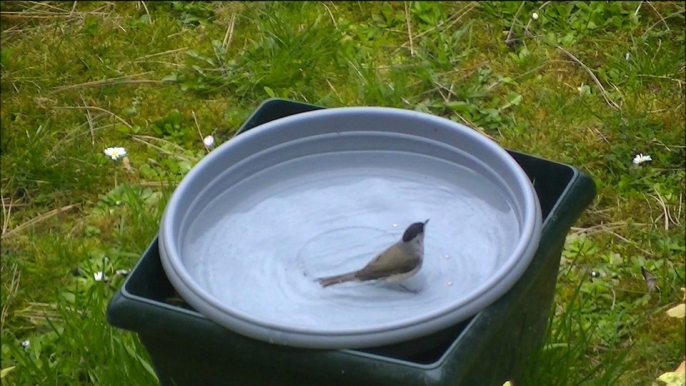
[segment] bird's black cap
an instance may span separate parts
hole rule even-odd
[[[426,222],[417,222],[410,225],[406,230],[402,238],[403,242],[409,242],[420,234],[424,232],[424,228],[426,224],[429,220],[424,221]]]

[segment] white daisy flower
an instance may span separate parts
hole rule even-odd
[[[215,140],[213,136],[211,135],[207,135],[203,140],[204,145],[209,148],[211,148],[214,146]]]
[[[101,281],[110,279],[101,271],[97,271],[99,272],[95,272],[93,275],[95,281]]]
[[[537,20],[539,16],[538,13],[534,12],[531,16],[531,17],[533,20]]]
[[[125,269],[120,269],[116,270],[116,272],[117,275],[125,276],[129,274],[129,270]]]
[[[636,155],[633,160],[633,164],[638,165],[650,161],[652,161],[652,159],[650,155],[643,155],[642,153],[637,155]]]
[[[26,341],[21,342],[21,346],[24,348],[28,348],[30,345],[30,341],[28,340],[24,340]]]
[[[126,149],[122,147],[111,147],[104,150],[104,154],[111,158],[113,161],[117,161],[119,159],[123,157],[127,154]]]

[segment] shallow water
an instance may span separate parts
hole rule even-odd
[[[296,159],[272,167],[252,176],[227,190],[206,205],[189,227],[181,244],[182,258],[189,274],[217,300],[253,317],[289,328],[332,333],[364,328],[375,329],[445,307],[467,296],[497,270],[513,250],[519,238],[517,217],[510,204],[491,181],[464,167],[428,156],[402,152],[346,152],[320,154]],[[323,288],[316,282],[316,278],[347,272],[361,268],[379,253],[399,239],[408,225],[430,219],[426,228],[424,264],[420,272],[404,284],[416,293],[380,283],[346,283]]]

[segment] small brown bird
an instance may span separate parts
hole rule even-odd
[[[358,281],[381,280],[391,283],[396,283],[411,277],[415,275],[420,269],[422,265],[424,252],[424,235],[425,225],[429,222],[428,218],[425,222],[420,222],[414,223],[407,228],[401,239],[376,257],[362,269],[352,272],[318,279],[320,284],[324,287],[336,284],[352,281]]]

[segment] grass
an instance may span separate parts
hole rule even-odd
[[[598,196],[571,231],[563,254],[546,346],[526,377],[525,384],[588,385],[602,384],[645,385],[678,366],[684,356],[684,323],[665,314],[665,310],[680,301],[684,279],[684,164],[684,5],[676,2],[378,2],[4,2],[0,5],[2,121],[1,151],[2,241],[2,384],[156,384],[146,352],[133,334],[108,327],[105,318],[106,304],[124,279],[114,271],[131,268],[156,232],[164,206],[175,185],[206,152],[201,138],[212,133],[220,143],[226,141],[262,100],[274,96],[329,106],[378,105],[425,111],[463,123],[491,137],[504,147],[576,166],[590,173],[598,186]],[[103,156],[104,148],[123,145],[128,151],[129,170]],[[659,291],[649,293],[640,267],[654,274]],[[652,161],[635,167],[631,161],[637,153],[650,154]],[[102,270],[109,279],[95,282],[93,275]]]

